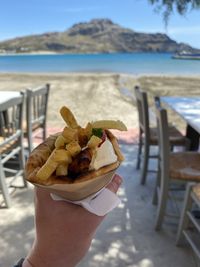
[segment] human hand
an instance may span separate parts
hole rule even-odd
[[[34,267],[53,267],[57,266],[62,267],[73,267],[77,265],[87,252],[90,246],[93,237],[99,224],[100,224],[106,216],[97,216],[91,213],[80,206],[63,201],[54,201],[46,190],[41,188],[35,188],[35,216],[36,236],[32,249],[24,262],[23,267],[33,266]],[[107,187],[112,192],[116,193],[123,179],[119,175],[115,175]]]

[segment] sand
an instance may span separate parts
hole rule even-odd
[[[121,74],[99,73],[64,73],[58,74],[54,73],[42,74],[33,73],[29,74],[25,73],[14,73],[10,74],[4,73],[0,73],[0,90],[15,90],[19,91],[28,88],[34,88],[49,82],[51,87],[48,110],[48,126],[51,127],[63,128],[63,121],[59,113],[60,106],[67,105],[74,113],[80,125],[84,126],[89,121],[104,119],[118,119],[123,121],[129,129],[137,129],[137,112],[134,100],[134,86],[139,85],[149,92],[149,101],[152,105],[154,95],[199,95],[200,90],[199,86],[200,82],[200,78],[191,76],[187,77],[169,76],[137,76]]]

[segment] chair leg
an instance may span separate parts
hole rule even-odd
[[[168,187],[170,186],[166,185],[164,186],[162,186],[159,191],[159,197],[158,195],[159,200],[157,213],[155,226],[155,230],[158,231],[161,229],[165,214],[167,204],[168,196]]]
[[[191,141],[188,139],[186,140],[185,151],[189,151],[191,146]]]
[[[139,137],[138,151],[137,158],[136,169],[139,170],[140,168],[141,159],[142,147],[142,135],[140,132]]]
[[[145,185],[146,181],[146,178],[148,170],[149,154],[149,144],[145,142],[144,146],[143,157],[142,167],[141,172],[141,176],[140,180],[142,185]]]
[[[33,148],[33,146],[32,135],[31,130],[28,130],[27,136],[28,144],[28,148],[29,154],[30,154]]]
[[[43,136],[42,134],[43,141],[45,141],[47,137],[47,131],[46,122],[43,126]]]
[[[156,182],[153,195],[152,203],[153,205],[157,205],[158,203],[158,193],[157,188],[160,187],[160,177],[161,173],[159,165],[159,159],[158,161],[158,169],[156,177]]]
[[[8,187],[7,187],[5,179],[6,179],[5,176],[2,163],[0,161],[0,187],[2,190],[3,197],[7,208],[10,208],[11,206],[11,199],[9,194]]]
[[[25,166],[25,157],[24,153],[23,144],[21,145],[22,147],[19,153],[20,167],[21,170],[24,170]],[[25,175],[25,171],[23,171],[23,179],[24,187],[28,187],[28,185]]]
[[[187,215],[187,211],[192,209],[192,201],[193,203],[191,196],[191,190],[194,183],[189,183],[187,187],[184,200],[183,207],[179,223],[177,235],[176,240],[176,244],[177,246],[181,245],[183,238],[183,230],[187,228],[189,223],[189,219]]]

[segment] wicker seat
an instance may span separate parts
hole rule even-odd
[[[22,124],[23,114],[24,96],[22,93],[21,96],[10,99],[0,105],[0,158],[0,189],[1,189],[6,207],[11,207],[10,189],[15,187],[13,183],[15,179],[22,176],[23,180],[23,186],[27,186],[26,180],[24,176],[24,159],[23,136]]]
[[[35,89],[27,89],[26,92],[26,125],[24,129],[24,135],[27,139],[28,143],[28,152],[30,153],[34,147],[33,146],[33,137],[35,137],[40,138],[42,142],[46,139],[47,135],[46,131],[47,131],[46,125],[47,115],[48,102],[49,96],[50,86],[51,85],[47,84],[46,85]]]
[[[188,152],[172,153],[170,155],[170,178],[173,179],[177,179],[189,181],[191,180],[194,181],[200,181],[200,153],[193,152],[187,151]]]
[[[16,140],[12,140],[12,141],[8,143],[1,147],[0,148],[0,153],[1,155],[7,152],[8,151],[10,151],[14,148],[18,146],[18,141]],[[5,138],[1,136],[0,137],[0,144],[4,142]]]
[[[196,152],[187,151],[181,152],[170,152],[169,130],[167,114],[166,110],[159,105],[156,105],[156,113],[158,125],[159,141],[159,170],[157,180],[157,188],[154,192],[157,194],[158,204],[156,220],[155,229],[158,230],[161,228],[164,218],[166,214],[166,210],[169,194],[170,196],[169,190],[170,191],[175,181],[179,186],[181,183],[181,187],[176,189],[177,190],[179,189],[184,190],[186,183],[193,181],[194,182],[200,182],[200,153]]]
[[[170,142],[171,146],[182,146],[187,148],[189,145],[190,140],[186,138],[175,126],[171,125],[169,125],[169,134]],[[152,127],[154,128],[150,128],[150,143],[154,145],[158,145],[158,131],[157,127]]]
[[[179,226],[177,236],[176,244],[177,246],[181,246],[183,242],[182,242],[184,237],[185,238],[191,247],[198,258],[200,261],[200,226],[199,222],[200,210],[200,184],[189,183],[186,192],[181,217],[179,222]]]
[[[192,188],[193,191],[196,196],[199,200],[200,202],[200,184],[198,184]]]
[[[139,127],[139,145],[137,159],[136,169],[140,169],[141,161],[142,159],[141,178],[141,184],[145,184],[148,168],[149,159],[154,158],[158,159],[158,154],[152,154],[150,148],[158,146],[158,134],[157,127],[151,127],[149,120],[149,109],[147,93],[140,89],[137,85],[135,88],[135,95],[138,113]],[[170,133],[170,142],[172,150],[174,146],[178,146],[189,147],[189,140],[175,127],[170,125],[169,129]],[[159,98],[156,99],[160,104]]]

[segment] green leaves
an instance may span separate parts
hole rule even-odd
[[[173,12],[175,10],[181,15],[185,15],[189,10],[196,9],[200,8],[200,0],[148,0],[151,4],[155,6],[156,11],[161,12],[159,11],[163,10],[163,16],[165,24],[167,25],[168,21],[170,16]]]
[[[94,135],[100,138],[102,138],[103,134],[103,129],[99,128],[93,128],[92,131],[92,135]]]

